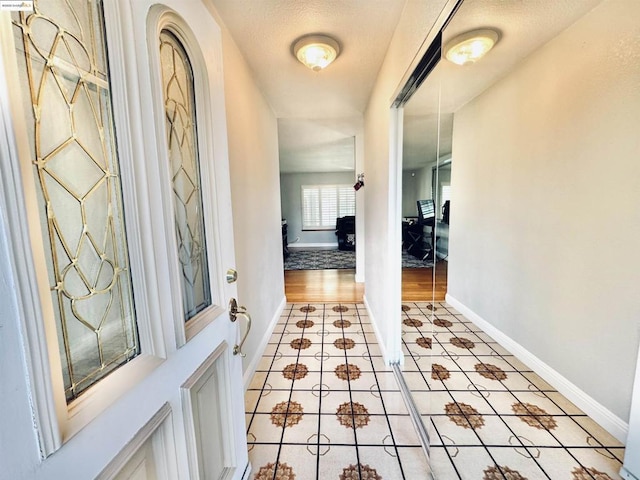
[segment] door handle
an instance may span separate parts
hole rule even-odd
[[[235,298],[231,298],[229,304],[229,316],[231,322],[235,322],[238,316],[242,316],[246,319],[247,323],[246,330],[239,344],[235,345],[233,349],[233,355],[239,355],[243,358],[247,356],[241,350],[244,343],[250,331],[252,325],[252,321],[251,317],[247,312],[246,307],[242,306],[238,306],[237,302]]]

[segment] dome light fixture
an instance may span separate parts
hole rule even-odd
[[[293,46],[293,53],[300,62],[309,68],[315,71],[319,71],[325,68],[336,59],[340,52],[340,48],[338,42],[329,36],[323,35],[307,35],[297,40]]]
[[[474,63],[480,59],[489,52],[498,41],[499,36],[497,31],[490,29],[479,29],[464,33],[455,37],[445,44],[444,48],[445,58],[453,63],[460,65],[466,65]]]

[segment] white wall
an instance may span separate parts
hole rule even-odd
[[[416,201],[422,199],[432,199],[432,173],[435,162],[424,167],[414,170],[407,170],[403,171],[402,182],[402,216],[417,216],[417,206]]]
[[[365,238],[365,301],[381,342],[381,347],[387,360],[398,361],[402,356],[400,345],[400,308],[401,236],[400,232],[401,200],[396,198],[397,183],[401,181],[395,160],[390,162],[391,119],[393,114],[390,108],[395,94],[412,62],[446,1],[442,0],[430,2],[409,0],[402,14],[377,79],[365,113],[364,140],[366,184],[365,189],[365,221],[367,232]],[[393,199],[389,195],[393,184]]]
[[[626,423],[629,418],[632,384],[640,333],[640,206],[640,58],[637,47],[640,36],[640,2],[611,0],[603,3],[528,58],[516,70],[455,114],[454,126],[452,183],[455,200],[452,206],[449,273],[449,294],[542,360]]]
[[[301,185],[315,185],[338,184],[353,185],[355,181],[355,172],[328,172],[326,173],[284,173],[280,175],[280,190],[282,210],[282,218],[286,218],[288,225],[288,240],[291,244],[297,237],[301,238],[298,243],[303,244],[316,243],[325,244],[338,244],[334,229],[326,231],[302,231],[302,208]]]
[[[419,199],[426,199],[433,198],[433,188],[432,184],[433,170],[434,165],[435,167],[435,162],[418,170],[416,175],[417,179],[417,184],[416,188]]]
[[[284,284],[281,233],[280,190],[277,120],[255,81],[252,73],[224,23],[211,6],[212,13],[222,28],[226,107],[236,259],[238,275],[238,300],[240,304],[246,306],[253,318],[253,326],[243,349],[248,355],[244,360],[245,369],[250,368],[262,353],[260,347],[272,321],[278,315],[284,299]]]
[[[413,170],[404,170],[402,176],[402,216],[405,217],[416,216],[417,210],[416,202],[418,198],[418,182],[417,171]]]

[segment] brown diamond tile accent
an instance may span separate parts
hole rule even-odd
[[[543,409],[534,404],[526,403],[514,403],[511,408],[519,418],[530,426],[539,429],[554,430],[557,426],[557,421]]]
[[[379,475],[376,470],[371,467],[367,464],[359,464],[357,465],[350,465],[342,470],[344,471],[339,476],[339,480],[382,480],[382,476]]]
[[[450,343],[459,348],[466,349],[471,349],[475,348],[475,343],[468,339],[464,337],[454,337],[450,338]]]
[[[337,410],[336,413],[337,418],[341,425],[350,428],[361,428],[365,426],[369,423],[370,417],[368,410],[365,406],[357,402],[345,402],[340,405]]]
[[[304,306],[300,308],[300,311],[304,313],[311,313],[316,311],[316,307],[312,306],[308,305],[310,306]]]
[[[427,337],[421,337],[416,340],[417,344],[423,348],[427,349],[431,349],[432,347],[432,339]]]
[[[338,328],[348,328],[351,326],[351,322],[348,320],[335,320],[333,323],[334,326]]]
[[[346,350],[354,348],[355,344],[354,340],[353,340],[349,338],[339,338],[334,341],[334,346],[339,349]]]
[[[288,402],[284,401],[279,403],[274,406],[270,415],[272,424],[280,427],[285,426],[285,421],[287,427],[289,427],[297,424],[301,421],[304,414],[302,407],[299,403],[294,401]]]
[[[269,463],[259,469],[254,478],[254,480],[295,480],[296,477],[294,473],[292,468],[285,463],[278,462],[277,465],[273,463]]]
[[[338,365],[335,369],[335,373],[338,378],[342,380],[355,380],[361,377],[361,371],[357,365],[352,364],[348,363],[349,364],[342,364]]]
[[[290,343],[291,348],[299,350],[306,349],[307,349],[311,346],[311,342],[309,339],[305,338],[299,338],[292,340]]]
[[[506,380],[508,377],[506,373],[499,367],[492,364],[483,363],[479,363],[474,365],[474,367],[478,374],[485,378],[493,380]]]
[[[435,380],[444,380],[449,379],[451,375],[447,368],[439,364],[432,364],[432,369],[431,378]]]
[[[425,307],[429,310],[433,311],[437,311],[438,309],[438,308],[431,304],[430,304]]]
[[[294,364],[290,364],[285,367],[282,372],[283,376],[287,379],[292,380],[298,380],[304,378],[308,372],[308,368],[305,364],[295,363]]]
[[[452,402],[445,405],[445,414],[457,425],[464,428],[469,428],[478,429],[485,425],[483,417],[474,407],[465,403]]]
[[[349,311],[349,309],[348,307],[343,305],[338,305],[340,306],[335,306],[331,309],[335,312],[339,312],[341,313]]]
[[[314,322],[310,320],[300,320],[296,322],[296,326],[299,328],[310,328],[314,326]]]
[[[403,324],[409,327],[419,327],[423,326],[423,322],[417,319],[409,318],[407,318],[403,320]]]
[[[518,471],[510,469],[509,467],[503,466],[498,467],[494,466],[493,467],[489,467],[483,471],[484,475],[482,480],[527,480],[527,478],[521,475]]]
[[[572,476],[573,480],[613,480],[609,475],[594,468],[576,467],[572,472]]]
[[[434,325],[440,327],[448,328],[454,325],[453,324],[451,321],[444,319],[443,319],[438,318],[433,321]]]
[[[407,312],[407,311],[411,310],[411,307],[407,305],[403,304],[401,308],[403,312]]]

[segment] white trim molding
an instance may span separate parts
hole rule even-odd
[[[163,250],[168,261],[171,304],[177,347],[182,346],[218,317],[225,313],[225,293],[221,281],[223,260],[220,250],[222,236],[218,201],[212,193],[216,191],[215,153],[214,140],[210,135],[197,135],[197,141],[204,221],[211,299],[212,304],[189,321],[184,321],[180,264],[178,256],[178,243],[173,229],[175,212],[171,182],[170,162],[166,136],[164,97],[162,83],[162,68],[160,60],[160,34],[164,29],[174,34],[185,50],[192,67],[194,95],[196,106],[196,132],[217,131],[220,126],[212,114],[216,108],[212,94],[215,84],[210,77],[216,74],[212,59],[207,60],[199,45],[197,36],[182,17],[168,5],[155,4],[149,10],[146,21],[147,59],[151,86],[150,91],[151,101],[146,110],[155,114],[148,117],[147,123],[155,126],[155,131],[146,137],[146,150],[155,154],[157,162],[145,164],[146,168],[157,174],[161,180],[153,190],[162,211],[163,231],[172,233],[157,236],[163,239],[163,244],[155,247]]]
[[[392,356],[387,349],[387,345],[379,329],[366,295],[363,295],[363,302],[368,314],[370,322],[374,331],[384,361],[387,366],[391,364],[398,364],[402,367],[404,364],[404,355],[401,348],[395,352]]]
[[[632,396],[628,435],[627,437],[624,464],[619,474],[626,480],[640,480],[640,455],[637,454],[640,452],[640,351],[639,349],[636,367],[634,384]]]
[[[255,351],[243,374],[244,390],[246,393],[257,368],[257,366],[266,348],[277,323],[286,305],[287,301],[286,297],[283,296],[282,300],[276,309],[274,314],[266,330],[263,335],[262,340],[260,344]]]
[[[529,367],[538,375],[589,416],[622,443],[626,441],[629,425],[554,369],[507,335],[452,296],[447,293],[445,301],[468,319]]]
[[[96,478],[96,480],[111,480],[115,478],[132,458],[144,445],[150,438],[154,443],[154,462],[159,480],[168,480],[177,477],[177,465],[175,455],[175,447],[171,417],[172,411],[169,403],[165,403],[158,411]]]
[[[338,249],[338,242],[335,243],[290,243],[288,246],[289,250],[312,249],[323,250]]]

